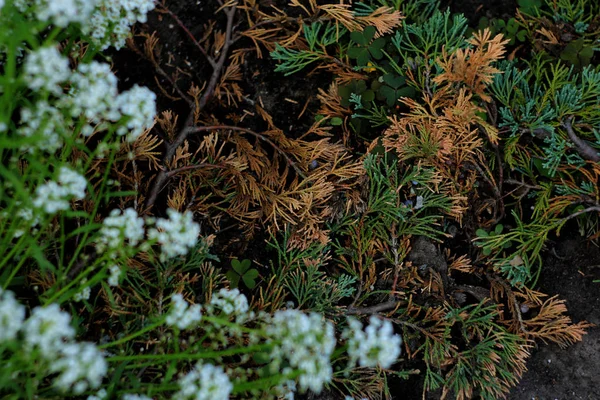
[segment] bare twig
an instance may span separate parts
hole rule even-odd
[[[565,222],[578,216],[586,213],[593,212],[595,211],[600,213],[600,205],[596,206],[592,206],[576,212],[562,219],[562,221],[566,221]]]
[[[163,169],[158,175],[154,182],[148,198],[145,205],[147,209],[151,208],[154,204],[159,193],[165,185],[169,177],[166,166],[171,161],[175,154],[177,149],[182,145],[190,132],[188,128],[194,124],[194,117],[199,111],[203,109],[209,99],[213,94],[218,81],[221,75],[229,52],[229,48],[233,41],[233,26],[236,9],[235,3],[232,6],[224,11],[227,17],[226,32],[226,37],[219,58],[211,64],[213,71],[208,83],[202,96],[197,103],[192,103],[190,111],[181,130],[173,142],[166,145],[166,151],[163,160]]]
[[[190,31],[180,19],[171,11],[168,8],[159,6],[161,10],[169,15],[173,19],[192,41],[200,51],[205,57],[213,69],[217,69],[217,64],[214,58],[211,57],[202,46]]]
[[[402,303],[401,301],[397,301],[389,301],[375,305],[366,307],[360,307],[356,308],[354,307],[350,307],[346,310],[345,314],[349,315],[366,314],[377,314],[384,311],[389,311],[397,309]]]
[[[600,162],[600,155],[597,150],[592,147],[583,140],[577,136],[573,129],[572,124],[572,117],[568,117],[567,120],[562,123],[562,125],[565,129],[571,141],[575,144],[575,148],[581,157],[589,161]]]

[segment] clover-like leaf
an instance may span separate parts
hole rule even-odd
[[[251,262],[249,259],[245,259],[240,262],[238,259],[232,259],[231,261],[231,265],[234,270],[240,275],[243,275],[249,268],[251,264]]]
[[[258,271],[255,269],[249,269],[242,277],[242,278],[246,286],[250,289],[251,289],[255,288],[256,284],[256,279],[259,275]]]

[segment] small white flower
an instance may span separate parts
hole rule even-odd
[[[48,214],[53,214],[59,211],[69,209],[69,202],[71,199],[80,200],[85,197],[85,190],[87,186],[87,182],[85,178],[77,172],[64,166],[59,169],[58,183],[53,181],[48,182],[37,187],[35,191],[35,196],[33,200],[33,205],[37,208],[42,210]]]
[[[125,124],[117,129],[117,134],[122,135],[127,134],[127,141],[133,142],[147,129],[152,127],[156,113],[156,95],[147,88],[135,85],[130,90],[120,94],[116,100],[115,107],[119,109],[121,115],[126,119]]]
[[[62,56],[58,50],[54,47],[43,47],[29,54],[25,60],[24,67],[24,78],[29,88],[35,91],[42,89],[46,90],[56,95],[60,94],[62,90],[59,84],[65,82],[69,77],[71,72],[67,58]]]
[[[109,249],[111,257],[115,258],[118,254],[122,253],[128,248],[132,248],[136,246],[143,240],[145,231],[144,228],[144,221],[133,208],[128,208],[123,211],[116,209],[112,210],[104,220],[96,244],[97,251],[101,253]]]
[[[0,343],[14,339],[22,327],[25,316],[25,307],[16,300],[12,291],[3,291],[0,287]]]
[[[114,287],[119,285],[119,280],[122,272],[120,267],[118,265],[114,265],[109,268],[110,274],[108,280],[108,282],[109,286],[113,286]]]
[[[190,249],[196,245],[200,231],[200,226],[193,221],[192,213],[188,211],[182,214],[171,208],[167,210],[169,219],[158,218],[156,221],[156,228],[153,228],[148,231],[148,239],[157,241],[161,246],[160,260],[165,261],[170,258],[182,255],[186,255]]]
[[[176,400],[185,400],[189,399],[198,400],[227,400],[233,388],[229,378],[220,366],[219,367],[209,364],[203,364],[199,363],[189,373],[180,378],[178,382],[180,389],[172,398]]]
[[[89,121],[93,123],[98,123],[103,120],[110,120],[115,121],[120,119],[120,114],[114,108],[114,99],[118,96],[117,79],[110,69],[108,64],[93,61],[89,63],[83,63],[78,66],[77,72],[72,74],[71,81],[72,86],[69,92],[69,96],[64,102],[64,106],[70,108],[72,116],[76,117],[82,115]]]
[[[87,398],[87,400],[104,400],[108,398],[108,395],[105,389],[100,389],[97,393],[93,395],[89,395]]]
[[[73,339],[75,333],[74,329],[70,326],[71,317],[67,312],[62,312],[57,304],[52,304],[46,307],[37,307],[33,310],[32,314],[25,322],[22,330],[24,334],[26,348],[30,349],[37,348],[45,358],[53,358],[64,345],[65,340]]]
[[[212,296],[210,303],[211,306],[222,311],[226,315],[231,315],[242,316],[246,314],[249,308],[246,296],[240,292],[237,288],[232,290],[223,288],[216,294]]]
[[[144,395],[130,394],[124,394],[121,399],[124,400],[153,400],[153,399],[149,397]]]
[[[201,320],[202,316],[201,311],[201,307],[199,304],[191,305],[186,301],[181,294],[174,294],[171,298],[172,306],[165,320],[166,324],[171,326],[175,326],[181,330],[189,329],[197,325]]]
[[[88,300],[91,294],[91,289],[89,285],[83,288],[73,296],[73,300],[77,302],[79,302],[83,300]],[[87,279],[83,278],[81,282],[82,287],[87,281]]]
[[[146,22],[148,12],[154,9],[155,5],[153,0],[100,0],[99,8],[97,7],[89,22],[87,29],[90,33],[96,44],[103,50],[111,46],[119,49],[125,45],[126,38],[130,35],[131,27],[137,22]]]
[[[68,343],[61,346],[57,359],[52,362],[49,369],[54,373],[60,373],[54,380],[54,385],[61,391],[65,392],[70,390],[75,394],[81,394],[89,388],[87,387],[95,388],[99,387],[108,369],[107,363],[102,354],[94,344],[90,343]]]
[[[62,166],[59,171],[59,175],[58,180],[59,184],[66,190],[67,195],[73,197],[77,200],[82,200],[85,196],[85,191],[87,187],[87,183],[86,179],[82,175],[75,171],[67,167]]]
[[[363,332],[361,323],[357,320],[353,318],[348,318],[348,327],[343,331],[342,338],[347,340],[351,365],[357,361],[361,367],[374,367],[389,368],[398,358],[401,352],[401,348],[402,340],[400,336],[395,334],[391,322],[374,316],[369,319],[369,324]]]
[[[317,393],[321,391],[325,383],[331,382],[332,376],[331,356],[336,344],[333,324],[324,320],[321,315],[314,313],[308,315],[296,310],[276,311],[266,329],[267,333],[271,338],[267,341],[275,344],[271,355],[272,361],[271,368],[278,372],[285,360],[291,368],[299,370],[301,374],[298,378],[299,387],[303,391],[309,389]]]
[[[36,103],[34,108],[24,107],[21,110],[21,124],[16,131],[19,135],[26,137],[35,137],[39,140],[30,145],[22,146],[22,150],[25,150],[31,153],[36,149],[47,151],[52,153],[58,150],[63,144],[62,136],[65,132],[65,122],[62,114],[58,109],[50,105],[45,101],[41,101]]]
[[[41,21],[54,24],[60,27],[65,27],[72,23],[83,23],[87,21],[91,13],[99,2],[96,0],[31,0],[27,1],[23,0],[14,0],[14,3],[20,11]]]

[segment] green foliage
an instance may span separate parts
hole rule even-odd
[[[322,270],[323,265],[317,264],[310,264],[303,268],[299,268],[287,275],[284,284],[294,298],[297,308],[310,310],[331,315],[337,310],[336,305],[343,299],[351,296],[356,290],[355,286],[357,281],[356,278],[347,274],[341,274],[335,279],[327,276],[326,272]]]
[[[504,228],[503,224],[497,224],[492,231],[488,232],[482,229],[478,229],[476,232],[477,237],[481,239],[481,238],[485,238],[497,236],[501,234]],[[492,255],[493,247],[487,247],[482,244],[482,249],[483,247],[482,253],[486,256]],[[509,241],[503,243],[502,248],[506,249],[510,248],[513,244]],[[485,242],[480,242],[483,243]]]
[[[274,71],[282,72],[287,76],[298,72],[310,65],[320,60],[328,58],[325,48],[337,42],[341,36],[345,33],[345,29],[338,29],[334,24],[313,22],[311,25],[304,25],[303,33],[309,48],[308,50],[298,50],[285,48],[277,43],[274,51],[270,53],[271,57],[280,62]]]
[[[437,56],[441,55],[443,47],[449,53],[453,52],[464,45],[464,36],[468,27],[468,20],[461,14],[452,15],[449,10],[444,12],[436,10],[428,20],[422,23],[405,25],[402,30],[398,30],[392,38],[392,43],[400,55],[402,59],[406,61],[411,60],[418,63],[418,60],[428,60],[429,64],[433,62]]]
[[[573,41],[568,44],[567,45],[560,54],[561,60],[566,61],[573,65],[579,69],[589,65],[594,55],[594,48],[591,44],[587,43],[584,38],[580,38]]]
[[[510,40],[509,45],[515,45],[517,42],[522,43],[527,40],[527,31],[521,27],[515,18],[510,18],[506,21],[502,19],[492,18],[491,20],[484,16],[479,20],[478,29],[482,30],[486,28],[490,29],[492,35],[501,34],[506,38]],[[469,31],[473,31],[471,28]]]
[[[351,44],[347,52],[349,57],[356,60],[359,67],[366,66],[369,61],[374,60],[380,60],[383,56],[382,50],[386,42],[385,38],[381,37],[373,40],[376,32],[376,28],[372,26],[366,26],[362,32],[351,32],[350,36]]]
[[[245,259],[240,262],[238,259],[232,259],[231,262],[232,270],[230,270],[225,274],[230,283],[230,287],[237,288],[241,279],[243,281],[247,288],[252,289],[256,288],[256,279],[259,275],[259,272],[255,268],[250,268],[252,262],[248,259]]]
[[[415,97],[415,89],[406,85],[406,77],[396,75],[392,73],[386,73],[381,79],[380,85],[374,87],[380,86],[376,91],[378,100],[385,100],[387,106],[391,107],[397,102],[400,97]]]
[[[534,15],[542,5],[542,0],[518,0],[517,3],[521,11],[527,14]]]

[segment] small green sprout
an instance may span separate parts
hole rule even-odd
[[[488,232],[483,229],[478,229],[476,232],[478,239],[483,238],[493,237],[501,234],[504,228],[502,224],[497,224],[493,231]],[[490,242],[484,242],[484,243],[476,244],[483,249],[482,252],[485,256],[489,256],[495,248],[486,244]],[[506,249],[511,247],[512,245],[511,241],[507,241],[503,243],[502,248]]]

